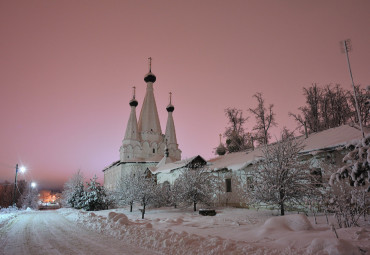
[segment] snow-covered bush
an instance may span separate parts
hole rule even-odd
[[[79,209],[81,208],[81,198],[83,197],[84,193],[84,179],[83,175],[79,169],[64,185],[64,189],[62,193],[62,199],[61,201],[63,206],[68,207]]]
[[[106,194],[104,187],[99,184],[101,183],[96,182],[97,178],[96,176],[92,179],[91,179],[90,183],[87,183],[86,191],[84,193],[82,198],[81,199],[81,208],[82,208],[88,211],[92,211],[108,209],[108,207],[111,203]]]
[[[302,148],[302,144],[297,139],[287,139],[287,140],[276,142],[278,143],[266,146],[262,149],[263,155],[263,159],[256,165],[255,169],[252,173],[252,181],[253,189],[246,191],[249,196],[250,201],[257,204],[264,203],[268,205],[277,206],[280,208],[281,215],[284,215],[285,211],[285,206],[288,204],[292,205],[303,204],[311,195],[314,196],[316,187],[312,182],[312,177],[309,172],[309,165],[297,159],[298,155]]]
[[[367,217],[365,216],[370,208],[370,200],[369,193],[361,187],[351,187],[348,182],[340,181],[333,184],[330,191],[327,195],[327,211],[334,213],[335,217],[337,220],[339,227],[347,227],[358,226],[358,222],[361,216]]]

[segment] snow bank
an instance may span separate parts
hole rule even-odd
[[[330,239],[315,238],[315,240],[314,238],[309,246],[308,245],[307,252],[309,254],[326,255],[359,255],[361,254],[359,249],[347,241],[339,239],[332,238]]]
[[[118,239],[124,240],[127,243],[135,246],[157,251],[166,254],[256,254],[281,254],[281,251],[256,246],[243,241],[237,241],[224,239],[216,236],[211,236],[205,237],[194,234],[190,234],[184,231],[180,233],[176,233],[170,229],[164,230],[153,229],[152,224],[145,220],[137,222],[130,221],[126,215],[122,213],[110,212],[107,217],[101,215],[97,216],[95,213],[75,210],[71,209],[59,209],[58,212],[62,214],[68,219],[76,222],[92,230],[113,236]]]
[[[14,218],[19,211],[20,210],[16,207],[9,207],[7,208],[0,208],[0,228],[5,225],[12,219]]]
[[[303,214],[295,214],[291,215],[281,216],[269,218],[261,227],[259,231],[260,236],[261,235],[265,235],[276,231],[282,232],[280,231],[301,231],[312,230],[313,228],[310,222],[307,217]]]

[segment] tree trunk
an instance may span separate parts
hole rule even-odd
[[[143,203],[142,215],[142,219],[144,219],[145,209],[145,205],[147,204]]]
[[[130,212],[132,212],[133,206],[133,202],[130,202]]]
[[[194,211],[196,211],[196,202],[194,202]]]
[[[284,207],[284,203],[282,201],[280,204],[280,209],[282,217],[285,213]]]
[[[280,207],[281,215],[284,215],[285,213],[284,206],[284,202],[285,192],[283,188],[281,188],[279,192],[280,198],[281,203],[280,201]]]

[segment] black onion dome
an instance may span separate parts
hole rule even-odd
[[[169,112],[173,112],[175,108],[174,107],[172,104],[169,104],[166,108],[167,111]]]
[[[151,72],[150,72],[146,74],[144,78],[145,83],[146,82],[150,82],[154,83],[156,80],[156,76]]]
[[[225,155],[226,151],[226,149],[223,144],[221,144],[217,147],[216,152],[219,156]]]
[[[137,107],[138,103],[139,102],[135,99],[131,99],[133,100],[130,100],[129,105],[132,106]]]

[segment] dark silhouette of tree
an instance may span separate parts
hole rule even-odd
[[[236,152],[244,150],[248,147],[247,144],[247,134],[246,134],[243,126],[248,119],[248,117],[243,117],[243,113],[242,110],[234,108],[228,108],[226,109],[225,110],[225,114],[228,120],[229,125],[226,129],[224,135],[226,139],[226,148],[227,152],[231,153],[232,152]]]
[[[270,138],[269,130],[272,126],[276,126],[277,125],[275,121],[275,114],[273,111],[273,104],[270,104],[266,110],[265,103],[265,102],[263,98],[262,93],[257,93],[253,96],[257,99],[258,104],[256,108],[252,109],[250,107],[249,111],[254,115],[256,120],[256,124],[253,129],[254,130],[256,131],[255,135],[255,139],[260,143],[258,144],[268,144],[268,142]]]

